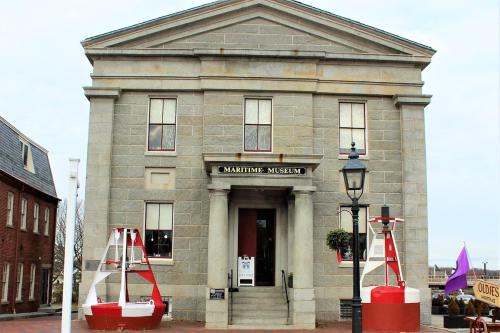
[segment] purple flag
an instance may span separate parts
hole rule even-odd
[[[456,268],[454,272],[449,276],[447,281],[445,285],[445,296],[451,292],[459,289],[467,287],[467,277],[466,275],[470,268],[469,263],[468,255],[465,245],[457,258],[456,264]]]

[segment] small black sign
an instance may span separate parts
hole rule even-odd
[[[278,175],[306,175],[306,168],[302,167],[287,167],[275,166],[271,167],[257,166],[219,166],[218,169],[219,173],[232,174],[255,174]]]
[[[224,300],[225,298],[225,289],[217,289],[211,288],[210,291],[209,299],[212,300]]]

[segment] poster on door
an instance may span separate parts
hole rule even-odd
[[[242,256],[244,257],[238,257],[238,286],[255,286],[254,261],[254,257]]]

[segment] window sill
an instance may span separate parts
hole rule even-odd
[[[27,232],[27,229],[25,228],[20,228],[21,231],[26,232]]]
[[[172,157],[177,157],[177,152],[175,151],[146,151],[144,154],[144,156],[155,156]]]
[[[150,264],[153,265],[168,266],[172,266],[174,265],[174,261],[173,259],[161,258],[156,258],[152,257],[154,258],[148,258]]]
[[[2,301],[1,300],[0,305],[7,305],[11,303],[7,300],[6,301]]]
[[[33,231],[33,233],[38,235],[41,234],[37,231]]]
[[[13,229],[14,229],[14,225],[6,224],[6,227]]]
[[[23,300],[16,300],[15,302],[16,304],[20,304],[23,303]]]
[[[353,262],[351,261],[342,261],[339,265],[338,267],[343,268],[353,268]],[[365,263],[365,261],[360,261],[360,267],[364,267]]]

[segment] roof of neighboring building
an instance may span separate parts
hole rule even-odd
[[[29,186],[54,198],[57,198],[57,195],[51,169],[47,150],[37,144],[22,133],[9,123],[4,118],[0,117],[0,171],[5,173],[14,178]],[[25,168],[21,152],[22,148],[22,141],[29,143],[34,169],[34,173]]]

